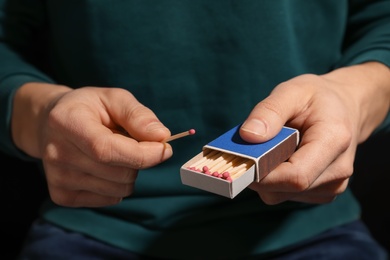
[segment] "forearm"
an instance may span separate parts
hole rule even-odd
[[[57,99],[65,93],[71,90],[70,88],[64,86],[44,83],[26,83],[18,89],[14,97],[11,125],[12,137],[14,142],[17,147],[32,157],[41,158],[41,155],[39,146],[39,142],[44,135],[40,126],[41,126],[44,120],[46,120],[49,109]]]
[[[357,123],[358,135],[358,142],[360,143],[366,140],[369,136],[382,122],[384,120],[390,109],[390,68],[378,62],[368,62],[362,64],[339,69],[325,75],[324,77],[335,82],[339,82],[340,86],[336,91],[342,91],[346,99],[345,102],[353,102],[351,106],[355,107],[355,111],[351,111],[355,117],[359,119]]]

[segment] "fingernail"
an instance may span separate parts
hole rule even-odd
[[[267,128],[264,122],[260,120],[254,119],[250,119],[252,120],[245,121],[243,125],[241,126],[241,130],[254,134],[254,135],[265,136],[267,132]]]
[[[166,143],[164,143],[164,149],[162,157],[163,162],[164,161],[172,157],[173,153],[172,148]]]

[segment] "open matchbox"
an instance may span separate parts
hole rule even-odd
[[[255,181],[258,182],[277,166],[288,159],[296,149],[299,141],[299,133],[296,129],[285,127],[272,139],[264,143],[256,144],[246,142],[240,137],[238,132],[240,125],[238,125],[209,143],[203,147],[202,152],[198,154],[183,165],[180,170],[181,181],[184,184],[227,197],[232,199],[250,184]],[[231,178],[227,179],[202,172],[204,165],[213,172],[219,172],[221,177],[223,172],[228,172],[232,174]]]

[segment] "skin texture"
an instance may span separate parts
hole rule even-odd
[[[12,119],[12,131],[14,142],[22,150],[33,157],[42,158],[51,198],[54,202],[60,205],[73,207],[95,207],[113,205],[120,202],[123,198],[132,194],[138,170],[154,166],[172,157],[172,146],[162,141],[170,136],[170,131],[161,123],[153,112],[138,102],[132,94],[122,89],[86,87],[74,90],[65,86],[37,83],[27,83],[20,88],[15,95]],[[251,184],[250,188],[256,191],[266,204],[277,204],[288,200],[312,203],[327,203],[345,190],[353,171],[353,164],[357,145],[367,139],[376,127],[382,122],[389,110],[390,104],[390,69],[376,61],[363,64],[339,69],[324,75],[302,75],[278,85],[270,95],[255,106],[240,130],[241,137],[249,142],[264,142],[275,136],[284,124],[296,128],[301,132],[299,148],[288,160],[280,165],[258,183]]]
[[[17,146],[32,156],[42,159],[44,167],[50,195],[53,201],[61,206],[80,207],[84,206],[95,207],[113,205],[121,201],[125,197],[132,194],[138,170],[153,166],[171,157],[172,149],[170,145],[160,142],[170,136],[170,132],[157,118],[153,112],[141,104],[128,92],[122,89],[85,87],[75,90],[66,87],[39,83],[31,83],[23,85],[16,95],[13,120],[14,138]],[[22,114],[31,111],[31,115],[27,116]]]
[[[366,140],[373,131],[384,119],[389,110],[390,100],[390,71],[388,67],[378,63],[371,62],[364,64],[339,69],[324,75],[302,75],[283,83],[276,87],[269,97],[262,101],[254,108],[242,127],[240,133],[242,138],[250,142],[261,142],[267,140],[279,131],[284,123],[300,130],[301,140],[299,147],[289,160],[281,164],[258,183],[251,184],[250,188],[256,191],[266,204],[277,204],[288,200],[311,203],[326,203],[334,200],[336,196],[345,191],[353,171],[353,166],[357,145]]]

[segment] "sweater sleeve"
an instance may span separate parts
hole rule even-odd
[[[388,0],[383,1],[377,0],[349,0],[350,7],[349,11],[350,13],[347,25],[342,57],[337,67],[348,66],[370,61],[378,61],[390,67],[390,1]],[[390,134],[390,111],[382,124],[378,127],[376,131],[384,131]]]
[[[343,49],[343,55],[339,63],[339,66],[353,65],[356,64],[369,61],[379,61],[390,67],[390,1],[357,0],[350,0],[350,4],[349,15]]]
[[[54,82],[43,71],[43,67],[39,67],[39,56],[44,48],[39,40],[44,32],[43,24],[44,20],[42,1],[37,0],[29,1],[10,1],[0,0],[0,121],[0,150],[8,154],[27,160],[32,159],[18,149],[13,143],[11,133],[11,119],[13,98],[17,89],[25,83],[30,82]]]

